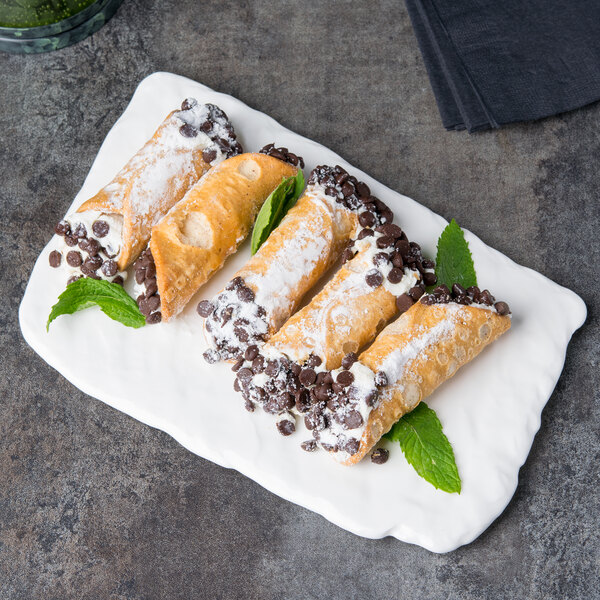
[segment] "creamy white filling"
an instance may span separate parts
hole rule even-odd
[[[81,224],[85,227],[87,238],[96,240],[102,247],[98,254],[104,261],[111,259],[117,261],[122,248],[123,215],[115,213],[107,213],[91,211],[77,212],[69,214],[64,220],[68,223],[73,233]],[[88,257],[87,253],[80,249],[78,245],[72,246],[67,245],[63,236],[57,236],[59,240],[56,248],[62,255],[60,270],[65,274],[67,279],[73,276],[81,275],[81,268],[69,265],[67,261],[67,255],[71,250],[80,252],[83,262]],[[92,224],[97,220],[105,221],[109,227],[107,235],[103,237],[98,237],[93,233]],[[113,276],[105,276],[100,267],[96,272],[99,277],[108,281],[113,281],[119,274],[125,281],[128,272],[118,272]]]

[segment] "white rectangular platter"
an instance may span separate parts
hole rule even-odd
[[[109,319],[96,308],[57,319],[46,333],[46,317],[65,284],[48,265],[49,243],[37,260],[20,307],[20,325],[26,341],[46,361],[82,391],[151,426],[164,430],[193,452],[220,465],[237,470],[279,496],[317,512],[339,526],[363,537],[378,538],[389,535],[436,552],[447,552],[475,539],[502,512],[516,489],[519,467],[524,463],[540,423],[540,415],[561,373],[569,339],[586,318],[585,305],[577,295],[535,272],[516,264],[466,231],[480,283],[509,304],[513,313],[513,328],[443,386],[427,402],[437,412],[454,449],[463,487],[461,495],[440,492],[417,476],[396,445],[387,464],[378,467],[367,460],[354,467],[339,466],[323,452],[307,453],[300,449],[300,432],[287,439],[278,434],[270,417],[260,411],[251,414],[244,410],[242,398],[232,390],[233,376],[227,364],[209,365],[200,356],[207,347],[202,331],[202,319],[194,312],[199,299],[212,297],[250,256],[247,243],[174,321],[133,330]],[[425,255],[433,258],[437,239],[447,221],[423,206],[377,182],[323,146],[287,130],[265,114],[253,110],[235,98],[214,91],[194,81],[168,73],[155,73],[141,82],[125,112],[109,132],[83,186],[69,210],[73,210],[111,180],[123,164],[145,143],[165,116],[187,97],[219,105],[230,116],[245,150],[254,152],[269,142],[288,147],[306,160],[305,176],[318,164],[339,164],[366,183],[395,212],[395,220],[423,249]]]

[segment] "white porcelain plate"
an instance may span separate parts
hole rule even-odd
[[[301,431],[286,439],[275,430],[272,418],[261,412],[247,413],[240,396],[233,391],[233,375],[227,365],[207,365],[200,355],[206,348],[201,319],[194,310],[200,298],[212,297],[250,256],[247,243],[173,322],[133,330],[109,319],[95,308],[58,318],[46,333],[47,314],[65,285],[48,265],[49,243],[37,260],[20,307],[20,323],[25,339],[39,355],[82,391],[149,425],[164,430],[191,451],[222,466],[234,468],[281,497],[315,511],[341,527],[361,536],[378,538],[390,535],[436,552],[447,552],[475,539],[504,509],[516,489],[519,467],[524,463],[539,425],[541,412],[561,373],[570,336],[586,319],[585,305],[577,295],[529,269],[520,266],[467,232],[480,283],[509,304],[513,313],[513,328],[426,400],[436,410],[454,449],[464,489],[460,495],[437,491],[410,468],[398,446],[393,446],[389,462],[380,467],[367,460],[354,467],[339,466],[323,452],[307,453],[300,449]],[[413,240],[418,240],[427,256],[434,256],[437,239],[447,221],[418,203],[383,186],[324,147],[287,130],[271,118],[230,97],[188,79],[168,73],[155,73],[141,82],[125,112],[109,132],[83,186],[69,210],[73,210],[113,178],[122,165],[143,145],[166,115],[189,96],[221,106],[231,119],[245,149],[254,152],[270,141],[289,148],[306,159],[306,175],[318,164],[342,164],[394,210],[396,220]]]

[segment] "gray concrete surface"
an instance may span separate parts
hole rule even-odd
[[[0,357],[0,599],[342,599],[599,599],[599,510],[598,321],[600,104],[541,122],[471,136],[444,132],[405,9],[400,1],[363,2],[266,1],[127,0],[112,21],[95,36],[71,48],[42,56],[0,56]],[[588,324],[572,338],[563,374],[543,414],[542,424],[511,504],[475,543],[443,556],[390,539],[371,541],[350,535],[316,515],[272,495],[244,477],[191,455],[165,434],[149,428],[79,392],[28,349],[19,332],[16,313],[33,262],[84,179],[103,138],[126,105],[138,81],[155,70],[173,71],[234,95],[300,133],[325,144],[387,185],[411,196],[448,218],[452,217],[516,261],[537,270],[582,295],[589,308]]]

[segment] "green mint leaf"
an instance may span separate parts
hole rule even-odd
[[[471,253],[463,231],[453,218],[438,239],[435,271],[437,278],[437,285],[446,284],[451,290],[453,283],[458,283],[465,288],[478,285]]]
[[[300,168],[296,175],[282,180],[278,187],[271,193],[264,203],[257,217],[252,234],[251,243],[251,254],[254,255],[266,240],[270,234],[279,224],[287,212],[295,203],[303,191],[305,184],[303,173]]]
[[[60,315],[69,314],[97,305],[108,317],[130,327],[139,328],[145,324],[145,320],[136,303],[125,291],[120,285],[103,280],[96,280],[89,278],[82,278],[68,285],[65,291],[60,294],[58,301],[52,308],[47,323],[47,332],[51,322]]]
[[[436,488],[449,493],[461,493],[461,481],[456,464],[452,447],[442,430],[442,426],[434,410],[431,409],[422,401],[413,411],[403,416],[385,436],[389,440],[398,442],[407,460],[421,477],[430,483]]]

